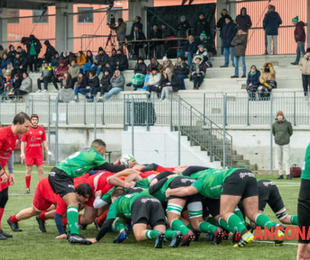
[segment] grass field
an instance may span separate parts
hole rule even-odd
[[[122,243],[117,245],[112,242],[115,234],[108,233],[99,243],[89,246],[75,245],[71,245],[65,240],[58,240],[54,239],[57,235],[57,230],[53,220],[47,220],[47,233],[41,233],[38,228],[35,218],[23,221],[19,225],[24,231],[20,233],[12,233],[6,221],[8,217],[26,207],[31,207],[33,195],[38,181],[37,174],[33,173],[31,195],[24,195],[25,186],[24,179],[25,166],[21,165],[15,165],[15,172],[16,184],[9,189],[9,199],[4,214],[2,222],[2,229],[15,236],[11,239],[0,242],[0,259],[76,259],[143,259],[147,260],[156,259],[236,259],[279,259],[283,260],[292,259],[296,259],[297,243],[295,240],[289,241],[285,241],[283,247],[275,247],[273,243],[255,241],[244,248],[233,248],[231,241],[225,241],[222,245],[214,246],[204,240],[205,235],[202,234],[199,242],[192,243],[190,247],[170,249],[166,243],[164,249],[153,249],[153,241],[149,241],[137,243],[131,233],[129,239]],[[274,181],[278,186],[286,207],[289,214],[297,214],[297,202],[300,180],[276,180],[276,176],[264,175],[258,175],[257,179],[269,179]],[[89,225],[86,231],[82,231],[81,234],[86,237],[95,237],[97,233],[94,225]],[[277,221],[275,216],[267,205],[265,212],[273,221]],[[45,167],[45,173],[49,172],[49,168]]]

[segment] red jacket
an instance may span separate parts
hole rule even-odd
[[[298,42],[305,42],[306,36],[304,28],[305,25],[304,22],[301,21],[296,24],[296,27],[294,31],[295,41]]]
[[[57,68],[55,72],[55,76],[58,78],[63,78],[65,72],[67,72],[69,68],[65,61],[64,60],[60,60],[59,62],[59,66]],[[60,66],[60,64],[63,64],[63,66]]]

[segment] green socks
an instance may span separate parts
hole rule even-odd
[[[189,230],[184,224],[181,220],[177,219],[175,219],[171,222],[171,226],[170,224],[172,230],[177,230],[181,232],[183,236],[184,235],[187,234]]]
[[[114,222],[113,227],[114,229],[119,232],[123,230],[124,228],[125,230],[125,223],[120,219],[118,219]]]
[[[290,223],[294,225],[298,225],[298,216],[296,215],[291,215],[290,219]]]
[[[218,222],[219,226],[226,230],[227,230],[233,233],[236,231],[228,225],[226,221],[225,221],[221,218],[219,218]]]
[[[149,239],[155,239],[157,235],[159,232],[160,231],[154,230],[147,230],[146,233],[146,238]]]
[[[241,235],[245,229],[246,231],[246,227],[245,226],[237,215],[233,214],[231,214],[228,218],[228,226],[232,228],[235,231],[233,232],[238,231]]]
[[[71,234],[79,234],[78,225],[78,208],[73,206],[71,206],[67,208],[67,214],[68,224],[69,230]]]
[[[257,216],[255,220],[255,224],[256,222],[257,226],[263,227],[267,226],[269,230],[272,227],[276,227],[277,225],[277,223],[271,222],[269,218],[265,215],[264,214],[261,214],[257,215]]]
[[[165,238],[168,240],[172,240],[172,239],[176,234],[178,231],[166,230],[165,233]]]
[[[238,216],[243,224],[245,225],[245,222],[244,217],[241,210],[238,208],[236,208],[234,214]]]
[[[213,225],[206,221],[204,221],[199,224],[199,229],[200,231],[205,233],[209,232],[214,233],[216,231],[217,227]]]

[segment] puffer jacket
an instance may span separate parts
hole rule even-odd
[[[293,133],[293,129],[291,124],[292,123],[288,122],[284,117],[282,121],[278,121],[276,118],[276,122],[273,123],[272,128],[272,132],[274,136],[275,142],[278,145],[285,145],[289,144],[290,140],[290,135],[291,137]]]
[[[77,56],[77,60],[76,58],[77,61],[77,64],[82,67],[86,62],[86,56],[83,52],[80,56]]]
[[[299,64],[299,68],[302,74],[305,75],[310,75],[310,56],[305,55],[300,61]]]
[[[20,88],[20,90],[24,91],[28,93],[30,93],[32,90],[32,80],[29,76],[27,77],[26,78],[22,80]]]
[[[182,75],[187,76],[189,72],[189,67],[187,63],[183,61],[179,62],[176,62],[174,68],[174,73],[177,75]]]
[[[122,72],[119,71],[119,73],[118,77],[114,78],[112,77],[110,80],[110,81],[112,88],[119,88],[124,89],[125,79],[122,73]]]
[[[295,41],[298,42],[305,42],[306,36],[304,27],[305,25],[305,23],[301,21],[297,23],[294,32]]]
[[[80,67],[77,65],[73,66],[69,66],[68,73],[70,74],[71,78],[77,78],[80,72]]]
[[[244,6],[240,11],[240,16],[239,14],[236,18],[236,21],[237,27],[245,32],[246,32],[251,28],[252,24],[252,23],[251,19],[249,15],[247,15],[247,10]],[[245,10],[245,15],[242,15],[242,11]]]
[[[137,63],[135,66],[134,71],[135,75],[136,73],[140,73],[145,75],[147,71],[147,67],[145,63],[143,62],[141,63]]]
[[[260,83],[263,84],[267,81],[274,81],[276,80],[275,75],[276,77],[276,73],[272,65],[270,68],[270,72],[265,72],[263,68],[261,75],[259,79]],[[264,68],[266,65],[265,63]]]

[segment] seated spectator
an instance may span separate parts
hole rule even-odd
[[[10,45],[9,48],[9,50],[7,54],[8,54],[8,58],[10,58],[13,62],[13,60],[15,57],[16,50],[15,49],[13,45]]]
[[[152,67],[148,82],[146,84],[146,91],[149,92],[148,98],[150,98],[151,94],[151,92],[156,92],[159,99],[160,95],[160,89],[158,87],[160,83],[161,79],[161,75],[157,67]]]
[[[177,59],[177,63],[176,61],[174,68],[174,72],[177,76],[179,80],[180,90],[186,90],[185,83],[184,85],[184,80],[187,76],[188,77],[189,72],[189,68],[188,64],[184,61],[184,57],[179,56]]]
[[[69,102],[74,100],[75,98],[74,92],[73,89],[73,83],[70,75],[67,71],[66,73],[65,71],[64,76],[61,82],[61,88],[59,91],[58,96],[58,100],[62,102]]]
[[[110,82],[112,87],[109,92],[105,95],[105,99],[107,100],[111,98],[114,94],[115,95],[124,90],[125,79],[122,73],[118,70],[116,70],[111,78]]]
[[[52,58],[51,62],[51,66],[55,71],[59,65],[60,57],[58,52],[56,52],[54,56]]]
[[[88,73],[88,79],[86,88],[88,87],[90,88],[90,92],[91,96],[90,97],[86,96],[88,102],[93,102],[95,97],[100,90],[100,86],[99,79],[95,71],[93,70],[89,70]]]
[[[94,58],[92,52],[89,50],[87,50],[86,55],[86,63],[94,64]]]
[[[23,96],[29,94],[32,90],[32,80],[29,76],[27,72],[24,72],[22,76],[23,78],[21,82],[21,84],[19,88],[14,89],[14,94],[16,98],[19,102],[22,102],[23,100]]]
[[[110,59],[109,57],[109,62],[108,62],[110,65],[112,71],[114,74],[115,69],[116,70],[118,59],[117,52],[115,48],[113,48],[111,54]]]
[[[188,39],[183,46],[183,49],[185,57],[188,59],[188,65],[190,66],[192,62],[193,58],[193,55],[197,52],[198,46],[198,42],[194,37],[193,35],[189,35],[188,38]]]
[[[169,72],[173,73],[174,69],[173,62],[172,64],[171,60],[168,60],[168,59],[166,56],[163,58],[162,71],[165,71],[167,73]]]
[[[48,62],[44,62],[44,64],[42,68],[41,77],[38,78],[37,83],[38,88],[37,92],[47,92],[48,84],[52,82],[53,74],[53,70],[51,66],[49,66]],[[42,81],[44,84],[44,90],[42,91],[41,85]]]
[[[130,82],[131,83],[126,84],[126,86],[130,86],[133,85],[134,90],[137,90],[137,88],[142,88],[144,83],[146,73],[147,69],[147,67],[142,57],[141,57],[137,59],[137,62],[135,66],[134,72],[134,76]]]
[[[192,80],[194,82],[193,87],[194,90],[198,90],[200,87],[203,81],[206,70],[205,66],[203,64],[203,58],[200,56],[198,55],[194,57],[194,61],[191,65],[190,70],[191,75],[190,80]]]
[[[46,50],[44,55],[43,57],[46,62],[50,63],[52,62],[52,58],[56,55],[57,52],[54,47],[50,44],[49,40],[45,40],[44,43],[45,47],[46,45]]]
[[[256,92],[260,84],[260,83],[259,79],[261,74],[260,72],[255,65],[252,65],[249,74],[248,72],[247,85],[246,90],[247,90],[249,97],[250,100],[255,100],[256,94]]]
[[[12,63],[8,63],[7,65],[7,69],[3,69],[2,72],[3,77],[7,79],[10,78],[11,78],[12,73],[13,69]]]
[[[72,60],[68,70],[68,74],[69,73],[71,77],[72,85],[74,86],[75,82],[76,83],[78,76],[80,72],[80,67],[76,62],[75,60]]]
[[[161,91],[161,100],[163,100],[166,98],[168,98],[170,92],[177,92],[179,89],[179,80],[176,74],[171,72],[169,68],[168,72],[166,72],[166,70],[163,71],[161,79],[159,86],[159,88]]]
[[[128,60],[126,55],[124,54],[122,54],[121,50],[117,50],[116,57],[117,55],[117,61],[116,65],[117,63],[116,69],[120,71],[123,71],[128,69]]]
[[[12,73],[11,77],[14,78],[14,75],[18,73],[21,74],[25,71],[26,71],[26,61],[24,60],[20,57],[20,53],[18,52],[15,53],[15,58],[13,60],[13,69],[11,75]]]
[[[135,42],[130,45],[130,52],[132,56],[133,60],[134,59],[139,56],[139,50],[143,48],[145,43],[141,42]],[[135,41],[138,40],[145,40],[146,38],[143,32],[139,29],[139,25],[138,24],[134,26],[134,29],[131,35],[131,40]]]
[[[110,62],[110,58],[109,57],[103,49],[102,47],[99,47],[98,51],[98,55],[95,58],[94,64],[97,66],[97,75],[99,75],[102,69],[106,64]],[[116,51],[114,48],[115,52],[115,56],[116,55]],[[113,49],[112,52],[113,54]]]
[[[273,67],[272,63],[266,62],[268,63],[265,63],[262,69],[262,72],[259,79],[261,85],[259,87],[257,91],[259,98],[269,98],[271,93],[272,89],[277,87],[276,78],[275,79],[276,73]]]
[[[70,51],[66,50],[62,52],[60,56],[60,60],[61,59],[65,60],[68,65],[69,63],[69,52]]]
[[[77,57],[75,54],[76,53],[70,52],[68,57],[69,61],[67,64],[71,64],[71,61],[74,60],[76,61]]]
[[[69,68],[65,60],[63,59],[62,58],[59,62],[59,65],[56,70],[54,76],[52,80],[54,86],[56,90],[57,93],[59,89],[57,83],[57,82],[61,82],[64,76],[64,73],[68,71]]]
[[[103,68],[103,75],[101,79],[101,87],[100,98],[102,99],[105,93],[109,92],[111,89],[112,88],[110,80],[111,80],[112,75],[110,71],[106,68]]]
[[[87,71],[85,75],[81,73],[80,73],[78,77],[76,86],[74,88],[74,93],[75,97],[74,99],[77,103],[79,99],[78,97],[79,92],[80,93],[84,95],[90,93],[90,86],[88,86],[88,75],[89,71]]]
[[[156,67],[159,71],[160,70],[162,66],[160,64],[157,60],[158,59],[154,56],[155,57],[151,58],[150,63],[147,68],[147,74],[150,74],[152,70],[152,68]]]
[[[73,85],[74,87],[73,82],[71,76],[69,73],[70,72],[66,72],[65,71],[64,76],[61,82],[61,88],[64,89],[64,88],[69,89],[69,88],[73,89]]]
[[[3,55],[3,58],[1,62],[1,72],[4,68],[6,70],[9,63],[11,63],[11,60],[5,52]]]
[[[81,67],[79,68],[82,68],[86,62],[86,55],[82,52],[84,51],[79,51],[77,54],[76,60],[77,64]]]
[[[195,56],[198,55],[202,56],[203,60],[203,63],[206,67],[206,69],[210,67],[212,67],[212,63],[209,61],[209,57],[207,49],[201,44],[202,45],[198,45],[198,49],[196,53],[195,52]]]
[[[18,73],[17,72],[14,76],[13,81],[12,79],[12,84],[10,85],[7,93],[7,97],[11,99],[15,99],[15,93],[20,89],[22,81],[22,78],[20,74]]]

